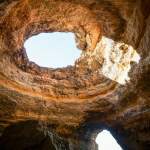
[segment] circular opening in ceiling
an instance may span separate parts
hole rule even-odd
[[[57,32],[53,33],[42,33],[35,36],[30,37],[29,39],[25,41],[24,46],[26,50],[26,52],[30,61],[34,62],[40,66],[44,67],[53,68],[60,68],[65,67],[69,65],[74,65],[75,60],[78,59],[81,53],[81,51],[76,47],[74,35],[73,33],[64,33]]]

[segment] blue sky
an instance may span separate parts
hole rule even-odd
[[[41,66],[46,67],[52,68],[65,67],[68,65],[74,65],[74,61],[79,57],[82,51],[76,48],[75,42],[74,35],[73,33],[64,33],[57,32],[53,33],[42,33],[36,36],[33,36],[28,39],[25,43],[24,46],[26,49],[29,60],[32,61]]]
[[[75,43],[74,34],[72,33],[61,33],[56,32],[54,33],[42,33],[35,36],[30,37],[25,43],[24,46],[26,49],[26,50],[29,60],[34,62],[40,66],[52,68],[65,67],[68,65],[74,65],[74,61],[80,56],[81,52],[81,50],[78,50],[76,47]],[[97,142],[99,146],[99,150],[122,150],[120,146],[118,145],[116,141],[108,131],[104,130],[97,136],[96,141]]]

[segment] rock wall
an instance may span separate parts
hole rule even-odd
[[[69,140],[72,144],[75,150],[83,149],[84,150],[97,150],[98,148],[95,142],[96,135],[104,129],[109,130],[124,150],[148,150],[150,146],[150,84],[150,10],[150,0],[52,0],[4,0],[0,2],[0,99],[0,129],[1,135],[7,126],[18,121],[33,120],[37,120],[46,126],[51,128],[60,136]],[[74,32],[76,45],[82,52],[81,56],[76,60],[74,66],[68,66],[65,68],[57,68],[57,69],[41,67],[34,63],[29,61],[25,49],[23,45],[26,39],[42,32],[50,33],[55,32]]]
[[[0,138],[0,149],[3,150],[45,150],[73,150],[73,149],[70,143],[66,140],[62,139],[59,137],[57,135],[53,130],[43,126],[40,122],[31,120],[27,120],[29,121],[21,121],[9,126],[6,128],[5,129],[1,137]]]

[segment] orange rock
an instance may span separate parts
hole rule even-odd
[[[150,141],[149,125],[150,111],[150,84],[149,86],[150,78],[150,14],[150,4],[149,0],[128,0],[124,1],[120,0],[102,0],[100,1],[92,0],[15,0],[3,0],[0,5],[0,106],[0,132],[2,133],[5,127],[14,122],[31,119],[41,121],[44,125],[49,126],[61,136],[67,138],[73,145],[74,149],[78,150],[82,147],[87,150],[97,150],[96,144],[91,137],[95,137],[100,130],[104,129],[108,129],[116,139],[123,149],[141,150],[145,150],[149,149]],[[81,56],[75,61],[75,65],[56,69],[41,67],[34,63],[29,61],[25,49],[23,45],[26,39],[42,32],[70,32],[74,33],[77,47],[82,50]]]

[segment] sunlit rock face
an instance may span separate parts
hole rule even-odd
[[[45,125],[50,127],[60,136],[69,140],[72,144],[75,150],[79,150],[81,148],[85,150],[97,150],[98,148],[95,139],[99,131],[105,129],[109,130],[123,149],[128,150],[148,150],[150,146],[150,127],[149,123],[150,113],[150,40],[150,0],[128,0],[124,1],[120,0],[41,0],[3,0],[0,5],[0,100],[0,130],[2,134],[5,127],[15,122],[22,120],[37,120]],[[76,45],[78,49],[82,50],[82,54],[75,62],[74,66],[63,68],[54,69],[50,68],[43,68],[28,60],[25,48],[23,46],[25,40],[32,36],[44,32],[48,33],[57,32],[74,32]]]

